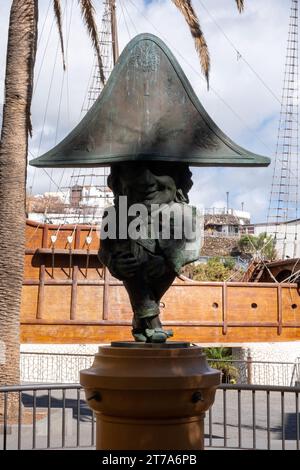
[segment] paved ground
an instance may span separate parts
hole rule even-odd
[[[90,411],[84,401],[84,394],[80,398],[80,407],[78,404],[76,391],[66,391],[65,405],[66,409],[64,416],[62,410],[63,399],[61,393],[54,391],[51,400],[51,409],[50,418],[51,430],[49,443],[47,414],[48,397],[45,391],[39,392],[37,396],[37,413],[45,411],[44,418],[38,421],[34,432],[32,424],[23,424],[19,435],[17,425],[9,426],[8,433],[6,437],[6,445],[8,449],[14,449],[18,447],[18,435],[22,436],[20,442],[21,448],[28,449],[33,447],[46,449],[49,444],[51,448],[59,448],[63,446],[73,448],[79,445],[85,448],[93,446],[95,435],[94,421]],[[205,427],[206,435],[206,444],[221,449],[225,444],[231,448],[239,448],[238,407],[238,391],[227,391],[224,405],[224,391],[218,391],[211,415],[211,426],[209,426],[209,418],[207,414]],[[241,420],[240,443],[242,448],[249,448],[266,449],[268,444],[267,421],[267,404],[265,392],[255,392],[255,417],[253,418],[253,397],[251,392],[241,392]],[[286,393],[284,398],[284,409],[281,411],[281,394],[275,392],[270,394],[270,445],[272,449],[282,449],[282,437],[284,437],[284,444],[286,449],[296,449],[296,416],[295,393]],[[23,394],[23,409],[32,410],[33,398],[29,391]],[[0,428],[0,449],[3,449],[4,435]],[[253,432],[253,419],[255,420],[255,432]]]

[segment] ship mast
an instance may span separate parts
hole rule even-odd
[[[110,0],[109,3],[110,7],[111,19],[111,34],[112,38],[113,56],[114,65],[115,65],[119,57],[119,52],[118,31],[117,25],[116,8],[116,0]]]
[[[92,224],[96,224],[101,222],[104,207],[111,203],[113,197],[111,192],[107,186],[107,179],[109,172],[109,168],[96,168],[92,169],[80,169],[75,171],[70,178],[68,186],[62,189],[69,193],[70,209],[70,217],[67,217],[67,223]],[[117,24],[116,5],[116,0],[104,0],[104,9],[99,32],[99,43],[102,60],[105,79],[105,84],[108,79],[119,56],[118,28]],[[82,113],[86,113],[96,101],[102,91],[104,85],[101,81],[97,57],[95,57],[93,68],[86,96],[82,108]]]
[[[118,28],[116,10],[116,0],[104,0],[104,10],[99,31],[99,43],[102,60],[105,79],[105,83],[106,83],[119,56]],[[82,107],[82,113],[87,112],[97,99],[103,89],[103,85],[100,78],[100,72],[97,58],[95,57],[92,74],[89,82],[88,91]]]
[[[276,148],[274,169],[267,221],[269,233],[275,236],[278,257],[285,258],[286,256],[293,257],[299,256],[299,242],[297,235],[297,222],[289,223],[298,219],[300,215],[299,210],[300,206],[299,199],[299,74],[298,39],[299,8],[298,0],[291,0],[288,37],[286,53],[281,106]]]

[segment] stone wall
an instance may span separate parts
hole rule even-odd
[[[230,256],[238,254],[238,239],[234,237],[226,237],[204,236],[204,243],[201,252],[201,256]]]
[[[91,367],[94,355],[98,350],[99,346],[94,344],[38,344],[21,344],[21,358],[20,363],[21,381],[29,383],[79,383],[79,371]]]
[[[238,217],[230,214],[205,214],[204,218],[204,222],[205,226],[208,225],[238,225],[245,224],[245,225],[250,223],[250,220],[245,218]]]

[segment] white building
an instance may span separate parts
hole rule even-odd
[[[48,193],[33,196],[30,201],[30,208],[28,212],[28,218],[39,223],[62,224],[90,224],[95,225],[101,222],[104,210],[107,206],[111,205],[113,200],[113,195],[109,188],[87,185],[76,185],[65,191]]]
[[[268,235],[272,235],[276,240],[276,250],[279,258],[296,258],[300,257],[300,219],[293,220],[277,224],[260,223],[248,225],[243,228],[242,233],[250,234],[257,236],[262,233],[266,233]]]

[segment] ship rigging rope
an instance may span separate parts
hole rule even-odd
[[[297,222],[291,228],[288,221],[293,219],[296,221],[299,217],[299,204],[298,200],[299,182],[299,166],[298,159],[299,137],[299,116],[298,47],[298,0],[291,0],[291,11],[286,53],[286,64],[285,64],[280,117],[278,125],[275,159],[267,220],[267,222],[273,221],[273,227],[275,224],[275,240],[279,239],[280,228],[284,228],[284,234],[282,246],[282,256],[284,259],[289,239],[289,235],[294,235],[294,248],[293,257],[295,257],[297,252],[298,237]],[[285,165],[280,165],[281,161],[279,157],[283,151],[285,155],[286,163],[289,170],[293,168],[295,172],[290,171],[285,175],[286,168]],[[286,223],[282,226],[278,221],[283,218]],[[284,211],[282,206],[283,202],[285,204]],[[295,192],[292,190],[295,186]]]
[[[65,82],[66,80],[67,86],[67,111],[68,117],[70,116],[69,103],[69,96],[68,79],[69,73],[67,67],[66,71],[62,71],[63,77],[61,84],[60,96],[59,103],[58,113],[56,125],[55,140],[55,145],[57,144],[59,127],[60,120],[61,114],[61,109]],[[66,43],[66,51],[65,55],[66,67],[68,66],[68,60],[69,44],[71,27],[74,2],[74,0],[72,0],[70,15],[69,24],[68,24],[66,19],[66,34],[67,38]],[[61,184],[65,173],[65,169],[63,169],[62,174],[60,180],[60,186]],[[49,192],[51,191],[51,181],[50,179]],[[51,174],[53,177],[53,168]]]
[[[90,91],[93,85],[93,83],[95,79],[95,71],[98,70],[99,72],[99,67],[97,70],[98,58],[97,56],[94,52],[94,58],[93,63],[91,69],[89,79],[88,77],[86,88],[82,105],[79,115],[79,121],[82,117],[82,115],[86,113],[89,108],[89,101]],[[100,38],[100,53],[102,52],[101,50],[101,46],[102,38]]]
[[[119,0],[119,4],[120,4],[123,17],[124,21],[128,36],[129,40],[130,41],[132,37],[130,33],[127,21],[125,16],[123,4],[122,0]]]
[[[50,10],[50,8],[53,2],[53,0],[49,0],[48,7],[45,16],[44,21],[42,26],[41,31],[39,34],[38,40],[37,43],[37,47],[39,47],[41,40],[42,39],[45,28],[48,18]]]
[[[250,128],[248,126],[243,119],[221,96],[216,90],[211,87],[211,89],[213,92],[225,105],[236,117],[238,120],[243,122],[248,130],[252,133],[254,133],[254,131]],[[152,25],[152,27],[156,29],[163,38],[162,34],[158,29],[149,19],[132,1],[133,0],[129,0],[130,2],[139,13],[140,14],[145,18],[148,23]],[[204,80],[204,78],[186,59],[179,51],[172,46],[181,57],[194,72]],[[256,136],[261,143],[273,154],[273,152],[267,144],[260,138]],[[127,9],[126,8],[127,13],[131,20],[133,23],[133,21]],[[166,38],[164,38],[166,41],[170,43]],[[256,71],[255,72],[256,75],[259,76]]]
[[[104,1],[104,9],[102,19],[102,26],[99,40],[100,42],[100,51],[104,58],[105,75],[107,80],[112,68],[111,58],[112,51],[107,52],[108,44],[108,35],[112,34],[108,22],[108,16],[110,19],[110,5],[108,0]],[[91,70],[80,114],[80,119],[84,111],[85,113],[97,99],[98,91],[98,81],[97,77],[98,73],[97,61],[94,59]],[[82,218],[82,222],[96,227],[96,221],[95,216],[97,209],[97,205],[89,207],[83,204],[76,212],[77,222],[80,223]],[[83,186],[83,191],[87,192],[83,197],[83,201],[87,198],[92,198],[91,193],[87,193],[92,186],[96,177],[103,177],[103,186],[105,186],[107,174],[106,173],[106,169],[104,169],[104,174],[98,174],[97,171],[93,172],[89,175],[83,174],[78,175],[82,180],[80,185]],[[87,214],[93,218],[87,223],[86,220],[87,213],[90,208],[93,213]],[[89,184],[85,187],[87,178],[89,178]],[[72,185],[72,179],[69,185],[69,189]],[[95,181],[94,186],[97,186]],[[105,194],[105,188],[104,190],[104,196]]]
[[[110,18],[110,5],[107,0],[104,4],[104,9],[102,19],[102,25],[100,37],[100,49],[101,53],[104,57],[105,76],[106,80],[108,79],[113,66],[110,57],[111,51],[107,52],[108,35],[112,33],[107,21],[108,14]],[[95,91],[96,88],[99,95],[97,76],[98,72],[97,59],[95,56],[92,66],[81,110],[80,116],[89,109],[97,98]],[[89,224],[96,229],[96,217],[97,205],[90,207],[84,203],[82,208],[81,206],[76,213],[78,224],[82,215],[82,223]],[[105,179],[107,176],[105,167],[102,174],[98,175],[97,170],[89,175],[90,180],[85,189],[86,175],[82,175],[83,181],[81,182],[82,190],[88,192],[93,187],[94,177],[103,176],[103,186],[105,186]],[[89,215],[93,218],[87,223],[86,220],[87,220],[86,215]],[[92,211],[92,214],[87,214],[89,207]],[[86,238],[86,244],[89,239],[90,241],[91,234]],[[83,196],[83,203],[88,196],[86,192],[86,196]],[[89,196],[92,198],[91,191]],[[97,187],[96,181],[94,186]],[[99,89],[102,89],[101,84]],[[70,187],[72,186],[70,181]]]
[[[42,58],[39,70],[38,71],[33,90],[33,97],[34,97],[39,81],[40,75],[42,70],[46,55],[49,43],[52,33],[55,20],[54,18],[53,18],[46,42],[46,44],[44,50],[42,54]],[[46,24],[49,16],[49,13],[52,2],[52,0],[50,0],[48,6],[48,7],[43,24],[41,32],[39,35],[38,39],[37,48],[39,48],[45,29]],[[29,188],[30,188],[29,194],[32,195],[33,185],[34,187],[36,173],[37,169],[35,168],[33,172],[32,180],[31,184]]]
[[[60,48],[60,42],[58,38],[57,44],[52,71],[48,93],[47,97],[46,104],[43,121],[43,124],[40,138],[38,150],[38,156],[40,153],[41,147],[44,135],[45,126],[48,113],[48,111],[52,90],[57,63],[58,55]],[[61,85],[62,86],[63,86],[64,78],[63,79]],[[64,10],[63,14],[63,16],[65,12]],[[58,118],[56,119],[59,119],[59,115]]]
[[[258,254],[260,251],[259,261],[262,262],[263,265],[268,272],[271,277],[275,283],[279,283],[267,265],[263,257],[262,252],[264,249],[272,239],[269,239],[263,246],[263,247],[258,250],[257,250],[252,241],[249,235],[250,234],[246,234],[246,238],[247,237],[250,244],[251,245],[254,252]]]
[[[52,34],[55,21],[55,20],[53,17],[47,39],[42,56],[41,62],[39,67],[33,90],[33,95],[34,95],[38,86],[40,78],[41,72],[43,68],[49,44]]]
[[[37,155],[39,155],[44,135],[44,131],[47,117],[48,113],[48,109],[54,78],[56,66],[58,54],[60,44],[59,40],[58,40],[52,72],[50,82],[44,115],[42,128],[39,142]],[[33,92],[33,97],[35,96],[37,87],[39,82],[40,75],[44,62],[46,56],[46,52],[49,44],[50,39],[53,29],[54,22],[54,18],[53,18],[50,30],[48,36],[46,44],[42,58],[41,64],[36,81]],[[36,167],[33,172],[32,182],[30,186],[30,195],[32,195],[33,187],[35,182],[36,172]],[[53,170],[52,173],[53,175]]]
[[[292,274],[296,273],[295,272],[296,267],[300,260],[300,258],[297,258],[297,259],[294,265],[292,270]]]
[[[67,203],[66,202],[66,201],[68,194],[66,191],[65,194],[53,179],[51,175],[47,172],[45,168],[42,168],[43,171],[47,176],[53,183],[57,188],[59,193],[60,191],[64,197],[63,204]],[[40,227],[42,223],[39,223],[36,228],[34,232],[30,238],[27,243],[29,244],[29,243],[33,238],[37,231]],[[64,222],[60,224],[57,230],[55,237],[57,238],[60,231],[62,225],[64,225],[66,221],[66,217],[65,216]],[[50,202],[50,198],[44,211],[44,215],[46,215],[49,207]],[[53,250],[55,249],[55,242],[52,242]],[[76,230],[78,224],[76,224],[74,230]],[[73,169],[73,174],[74,176],[75,169]],[[31,155],[33,156],[32,152],[30,150]],[[61,179],[60,182],[61,184]]]
[[[67,191],[63,192],[61,185],[62,178],[61,177],[60,182],[59,186],[53,178],[51,174],[49,174],[45,168],[42,168],[42,170],[52,182],[59,192],[62,194],[63,198],[63,204],[66,204],[66,200],[68,196],[68,195]],[[56,234],[56,238],[57,237],[59,233],[62,226],[66,224],[66,222],[67,214],[65,213],[63,221],[59,224]],[[75,176],[75,171],[76,169],[74,168],[70,177],[70,186],[72,180]],[[81,169],[80,169],[78,174],[76,177],[77,179],[75,185],[77,185],[81,176],[80,171],[81,173]],[[43,214],[46,214],[49,207],[50,201],[51,200],[49,200],[45,210]],[[79,220],[75,223],[76,228],[78,226]],[[35,157],[34,156],[30,150],[29,151],[33,157]],[[36,229],[36,230],[40,227],[40,223]],[[80,215],[77,216],[80,217]],[[55,245],[55,243],[52,244]]]
[[[279,282],[274,276],[270,269],[266,263],[262,255],[258,258],[262,263],[275,283],[279,284],[288,282],[288,281],[298,277],[300,273],[300,270],[296,272],[294,272],[295,269],[297,265],[300,260],[300,258],[297,258],[293,268],[292,274],[287,278],[282,281]],[[263,246],[259,251],[262,253],[262,252],[273,239],[270,238]],[[251,239],[247,233],[246,236],[253,249],[257,252],[257,251]]]
[[[65,80],[65,73],[63,73],[62,81],[61,82],[59,100],[58,111],[57,115],[55,132],[54,145],[58,144],[57,143],[58,136],[59,122],[60,124],[61,107],[62,103],[63,95]],[[51,179],[49,182],[49,192],[51,192]],[[54,170],[52,167],[51,172],[51,176],[53,176],[53,172]],[[62,177],[64,175],[64,171],[63,170],[63,174]]]
[[[144,17],[146,21],[150,24],[169,45],[181,58],[197,76],[199,76],[206,84],[206,79],[186,58],[169,40],[157,27],[147,16],[144,12],[139,9],[132,0],[128,0],[134,7],[140,15]],[[249,132],[257,136],[256,137],[269,151],[272,155],[273,151],[269,145],[265,143],[262,139],[255,134],[255,131],[249,127],[245,121],[220,94],[217,90],[210,85],[210,89],[217,97],[232,113],[236,117],[238,121],[243,123]]]
[[[136,34],[138,34],[138,30],[127,8],[125,1],[123,3],[123,0],[119,0],[120,5],[121,3],[121,8],[122,8],[125,21],[126,21],[125,15],[124,12],[125,9],[125,11],[129,19]],[[124,5],[124,9],[123,8]]]
[[[295,272],[296,267],[300,260],[300,258],[297,258],[295,263],[293,267],[291,275],[283,281],[281,282],[285,282],[285,283],[289,281],[290,282],[296,282],[300,275],[300,270],[296,271]]]
[[[233,42],[225,32],[221,26],[207,8],[202,1],[203,0],[198,0],[198,1],[219,30],[224,37],[237,54],[238,60],[242,60],[245,64],[251,71],[266,89],[281,106],[281,101],[280,99],[265,81],[254,68],[245,58],[244,56],[238,49]]]
[[[253,129],[250,128],[242,116],[239,115],[225,99],[221,96],[219,92],[210,85],[210,89],[216,96],[231,112],[235,116],[239,122],[242,122],[245,127],[251,134],[255,135],[255,137],[270,153],[272,156],[274,153],[273,149],[260,138]],[[144,12],[137,7],[132,0],[127,0],[133,5],[140,15],[144,17],[145,19],[160,35],[173,49],[190,68],[192,71],[204,81],[206,82],[205,78],[180,52],[161,32],[151,20],[146,16]],[[287,171],[293,173],[291,169],[287,167]],[[283,164],[285,163],[279,159]]]
[[[56,50],[55,61],[53,68],[48,95],[44,117],[43,125],[39,144],[37,156],[40,154],[40,151],[44,134],[45,125],[48,112],[48,108],[51,94],[57,60],[58,53],[59,47],[59,42]],[[69,101],[69,97],[68,78],[69,74],[67,69],[63,74],[63,78],[61,84],[61,88],[59,105],[59,109],[57,118],[55,139],[55,143],[57,143],[58,128],[60,120],[61,112],[61,106],[64,86],[65,76],[67,77],[67,110],[68,116],[70,116]],[[66,62],[68,58],[69,48],[69,43],[71,28],[73,7],[74,5],[74,0],[72,0],[70,14],[69,25],[67,19],[67,4],[63,12],[63,16],[66,12],[66,27],[67,31],[66,54]],[[32,190],[35,182],[36,172],[37,168],[34,168],[32,183],[30,187],[32,195]],[[51,171],[51,177],[49,177],[50,186],[49,191],[50,193],[51,186],[51,182],[53,182],[53,168]],[[58,187],[60,188],[65,172],[65,168],[62,173]],[[47,212],[50,202],[50,198],[45,209],[45,213]],[[53,25],[53,23],[47,40],[47,44],[49,43],[49,39]],[[46,49],[45,49],[42,61],[43,65]],[[32,156],[32,152],[30,151],[30,152]]]
[[[82,106],[80,111],[79,118],[80,119],[81,119],[83,114],[85,111],[85,104],[88,100],[89,91],[92,80],[93,75],[97,60],[96,56],[95,55],[94,59],[90,74],[89,79],[88,78],[86,89]]]
[[[290,283],[296,280],[300,275],[300,270],[297,271],[282,281],[280,282],[283,283],[288,283],[288,282]]]

